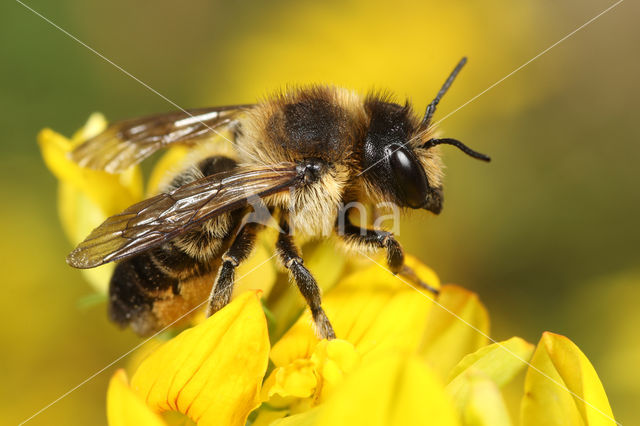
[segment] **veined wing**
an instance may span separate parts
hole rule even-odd
[[[131,166],[140,162],[158,150],[174,143],[193,143],[226,129],[239,116],[242,111],[252,107],[252,105],[239,105],[178,111],[116,122],[109,126],[106,130],[82,143],[72,151],[71,158],[81,166],[116,173],[124,170]]]
[[[204,177],[178,188],[171,192],[158,195],[131,206],[119,214],[110,217],[91,233],[66,259],[71,266],[78,268],[91,268],[113,261],[129,257],[162,244],[186,232],[206,220],[247,205],[248,199],[255,196],[262,197],[275,193],[285,191],[297,181],[296,165],[292,163],[284,163],[273,166],[251,166],[239,167],[234,170]]]

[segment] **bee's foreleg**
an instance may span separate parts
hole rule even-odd
[[[421,280],[413,270],[404,263],[404,253],[400,244],[390,232],[379,230],[373,230],[357,226],[351,223],[347,217],[343,229],[337,229],[338,236],[346,241],[348,245],[356,248],[367,249],[383,249],[386,251],[388,267],[393,274],[400,274],[408,278],[417,285],[435,294],[440,293],[437,289]]]
[[[361,250],[374,250],[383,249],[386,251],[388,267],[393,274],[399,273],[404,266],[404,253],[402,247],[391,232],[364,228],[353,224],[348,218],[345,218],[344,225],[339,227],[336,231],[337,235],[345,241],[348,246]]]
[[[230,247],[222,256],[222,265],[221,265],[209,298],[207,316],[210,316],[222,308],[230,301],[233,289],[235,278],[235,269],[240,263],[248,258],[254,246],[258,230],[262,227],[255,223],[246,223],[239,231]]]
[[[321,301],[320,290],[316,281],[308,269],[304,266],[298,250],[289,232],[289,228],[287,222],[281,222],[280,225],[284,233],[280,233],[276,245],[278,255],[282,263],[289,271],[310,308],[314,322],[316,326],[319,337],[333,340],[336,336],[332,326],[321,305]]]

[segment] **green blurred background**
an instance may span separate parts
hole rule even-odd
[[[455,282],[480,294],[491,315],[493,338],[503,339],[515,334],[535,343],[544,329],[570,336],[590,358],[604,383],[616,418],[624,424],[638,422],[637,402],[640,398],[640,310],[639,156],[640,68],[637,2],[625,2],[447,119],[440,125],[444,133],[494,157],[490,166],[445,148],[447,171],[445,209],[439,218],[417,213],[406,217],[399,236],[406,248],[436,270],[444,282]],[[29,5],[183,107],[247,103],[289,83],[328,82],[363,90],[382,87],[411,100],[422,111],[460,56],[469,56],[469,63],[441,104],[436,119],[441,118],[612,4],[601,0],[565,2],[538,1],[502,2],[496,0],[435,2],[383,1],[275,1],[229,2],[196,0],[189,2],[115,0],[108,2],[30,0]],[[92,111],[102,111],[111,120],[170,110],[172,106],[14,1],[0,5],[1,96],[0,101],[2,204],[0,212],[3,297],[0,304],[3,349],[0,354],[2,424],[22,421],[140,342],[138,338],[107,323],[104,305],[80,307],[92,289],[63,260],[70,247],[57,220],[56,183],[41,160],[35,138],[40,129],[48,126],[68,136],[83,124]],[[33,419],[30,424],[99,424],[104,422],[106,385],[115,365]]]

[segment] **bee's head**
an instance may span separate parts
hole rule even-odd
[[[465,62],[464,57],[447,80],[436,97],[429,105],[423,118],[418,118],[412,111],[408,102],[403,106],[390,102],[383,97],[375,95],[369,96],[365,104],[369,122],[364,147],[362,166],[363,176],[369,187],[375,188],[374,192],[381,194],[385,200],[393,202],[401,207],[417,209],[425,209],[437,214],[441,212],[443,199],[442,184],[442,165],[437,145],[446,144],[456,146],[468,155],[489,162],[489,157],[474,151],[455,139],[437,139],[433,137],[433,129],[430,122],[436,106]]]

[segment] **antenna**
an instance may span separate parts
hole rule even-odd
[[[444,144],[452,145],[458,148],[466,154],[474,158],[484,161],[489,162],[490,158],[488,156],[473,150],[461,142],[455,139],[447,138],[440,139],[432,139],[426,142],[422,147],[426,149],[430,148],[437,145]]]
[[[441,99],[450,87],[458,74],[467,61],[467,57],[463,57],[456,66],[447,79],[436,96],[427,107],[426,110],[425,115],[420,125],[426,129],[429,125],[432,117],[435,112],[436,108]]]

